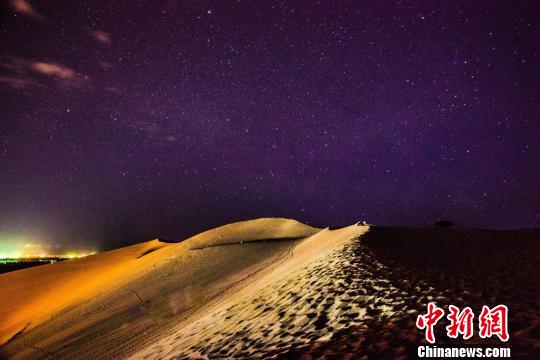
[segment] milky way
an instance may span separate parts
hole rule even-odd
[[[92,243],[107,249],[157,236],[178,239],[208,228],[241,219],[269,216],[290,217],[316,225],[340,226],[362,219],[377,224],[424,226],[444,217],[466,227],[514,228],[540,226],[539,9],[537,1],[435,2],[418,5],[412,2],[325,2],[227,1],[209,2],[165,1],[40,1],[10,0],[1,4],[0,47],[0,236],[29,236],[56,242]]]

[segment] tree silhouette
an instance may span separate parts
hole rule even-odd
[[[452,227],[455,225],[453,222],[446,220],[441,220],[433,224],[437,227],[439,227],[445,229]]]

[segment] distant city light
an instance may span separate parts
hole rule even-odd
[[[31,238],[13,235],[0,235],[0,259],[20,259],[24,260],[31,259],[57,258],[64,259],[70,259],[79,258],[95,254],[97,251],[94,249],[66,250],[64,246],[57,244],[47,244]]]

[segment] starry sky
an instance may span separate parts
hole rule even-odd
[[[290,217],[319,226],[342,226],[364,219],[373,224],[426,226],[444,217],[463,227],[514,228],[540,226],[539,9],[537,1],[435,1],[431,2],[351,1],[68,1],[6,0],[0,7],[0,236],[85,245],[106,249],[159,237],[179,240],[198,232],[233,221],[266,216]]]

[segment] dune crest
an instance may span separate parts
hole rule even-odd
[[[190,249],[199,249],[211,246],[234,244],[264,240],[289,239],[304,238],[315,234],[321,230],[291,219],[279,218],[262,218],[258,219],[233,223],[209,230],[194,236],[185,241]]]

